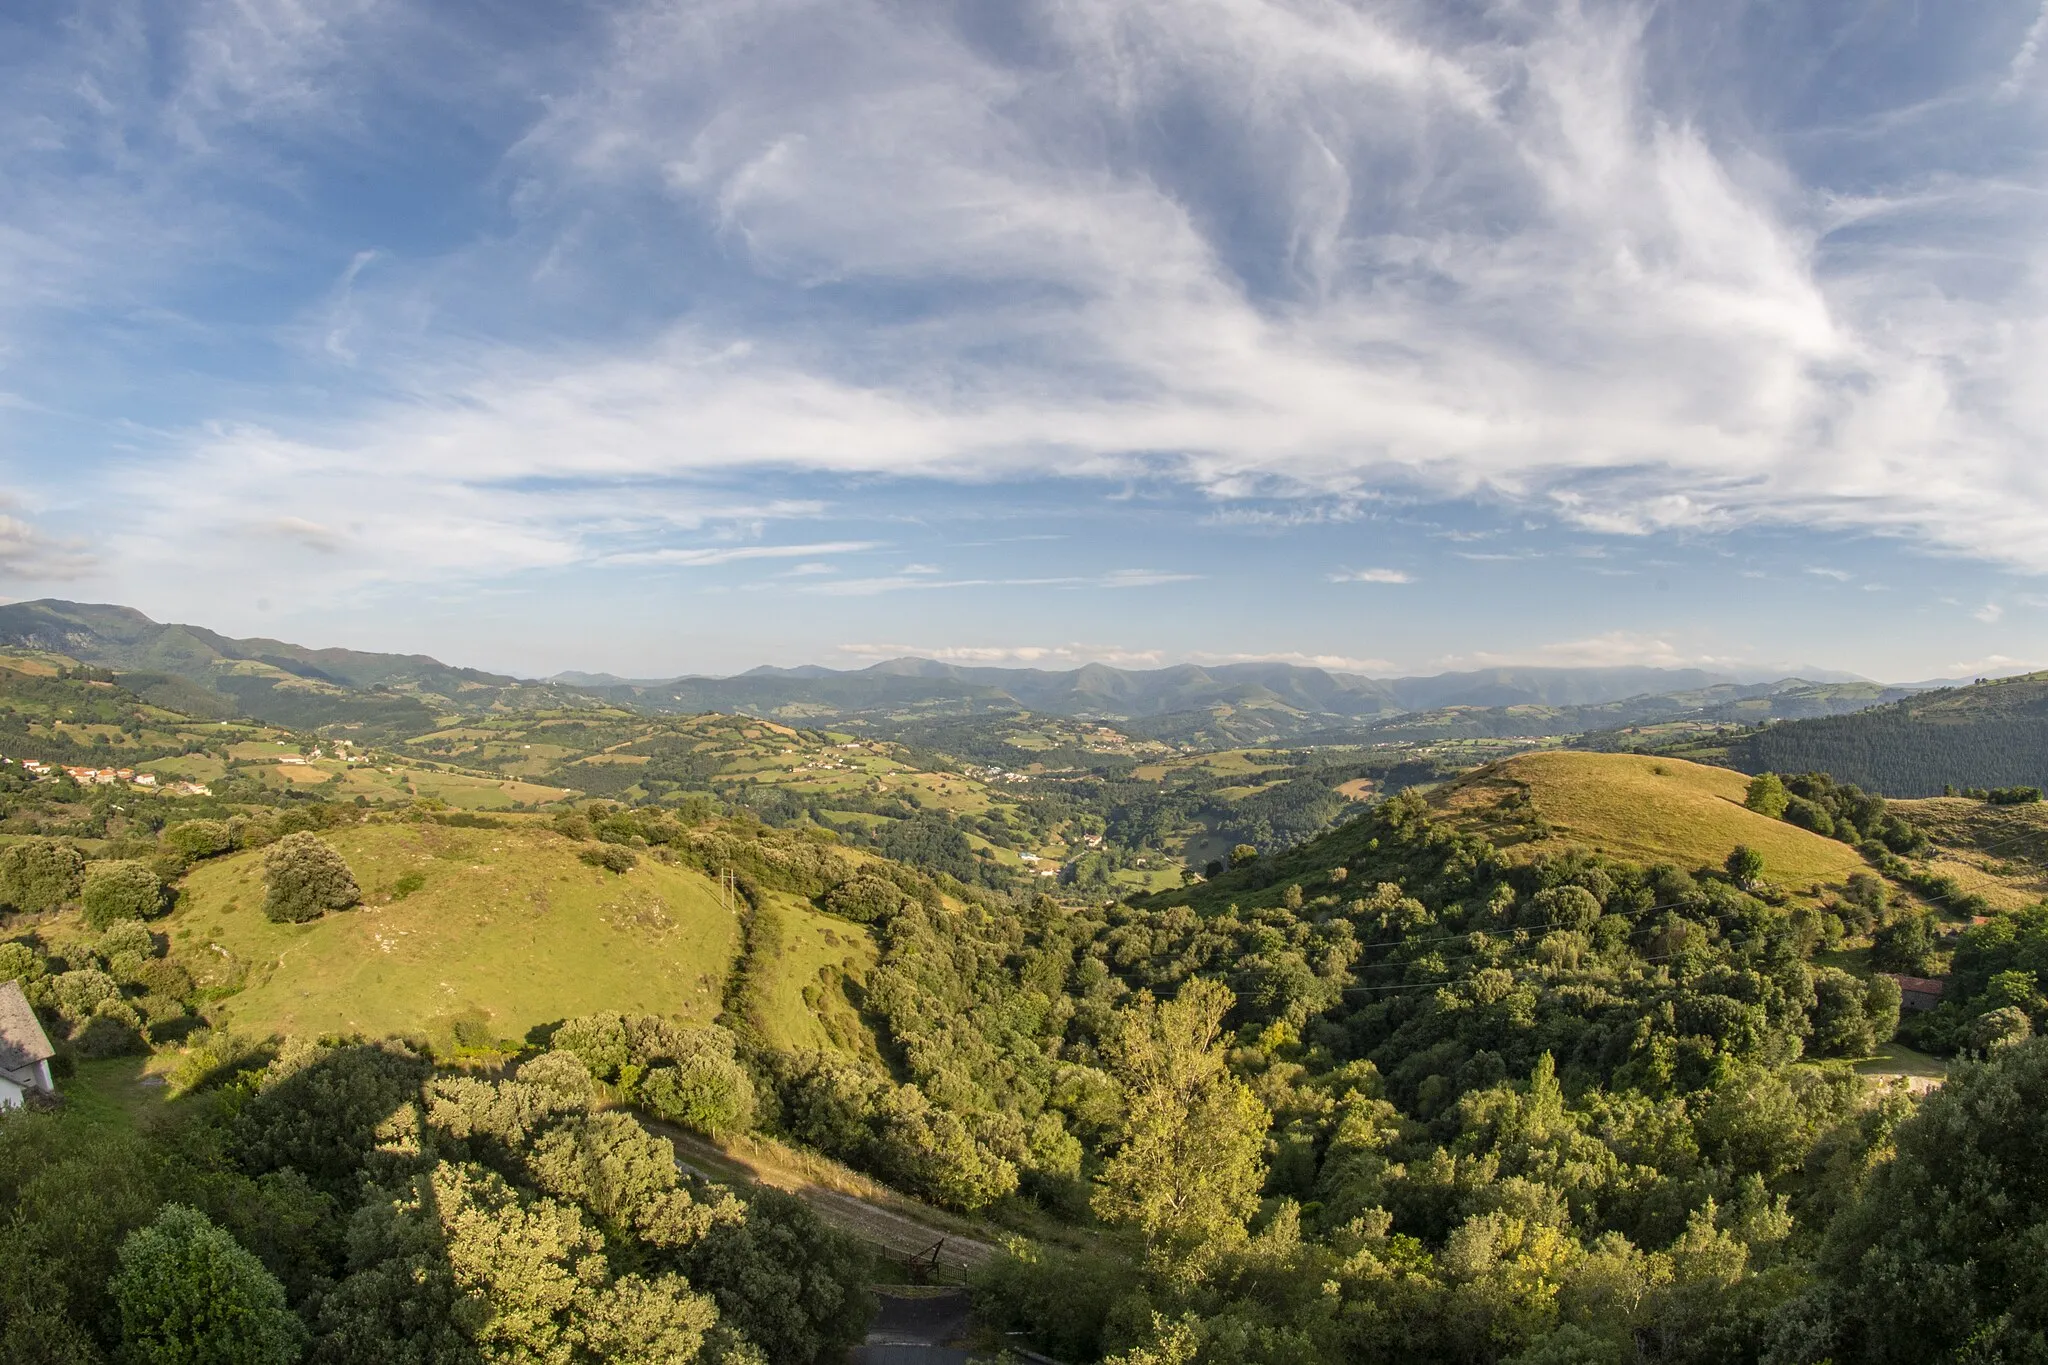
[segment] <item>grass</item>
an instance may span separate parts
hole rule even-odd
[[[200,984],[216,990],[209,1017],[246,1035],[433,1034],[467,1018],[486,1024],[493,1037],[518,1039],[535,1025],[599,1009],[709,1020],[718,1012],[722,985],[737,948],[737,926],[707,877],[646,858],[623,876],[584,865],[571,842],[541,830],[464,830],[435,825],[377,824],[332,831],[325,837],[348,860],[366,896],[364,905],[303,925],[273,924],[264,918],[260,852],[236,855],[202,864],[187,876],[181,904],[161,926]]]
[[[1875,1054],[1854,1064],[1854,1070],[1859,1074],[1873,1076],[1896,1076],[1946,1078],[1950,1064],[1944,1059],[1919,1052],[1898,1042],[1890,1042],[1881,1047]]]
[[[1672,861],[1683,867],[1719,866],[1738,843],[1750,846],[1763,856],[1766,878],[1793,894],[1810,894],[1824,885],[1838,885],[1868,864],[1849,846],[1750,811],[1742,803],[1748,780],[1740,773],[1670,758],[1577,752],[1539,752],[1503,760],[1435,791],[1429,799],[1455,823],[1495,835],[1511,857],[1531,858],[1572,844],[1638,862]],[[1553,837],[1527,838],[1528,824],[1501,806],[1522,791]]]
[[[497,779],[460,774],[427,772],[400,768],[398,772],[414,795],[442,800],[455,807],[468,810],[508,809],[515,803],[533,804],[559,800],[574,794],[568,789],[531,783],[513,779]]]
[[[58,1079],[67,1123],[86,1129],[131,1131],[144,1124],[167,1100],[172,1092],[160,1079],[145,1075],[146,1057],[127,1056],[77,1062],[74,1076]]]
[[[1930,862],[1929,870],[1952,877],[1967,890],[1981,894],[1999,910],[2023,909],[2048,898],[2048,803],[2000,806],[1965,797],[1945,797],[1892,802],[1894,808],[1925,830],[1937,846],[1938,856]]]
[[[783,1048],[845,1051],[852,1054],[879,1057],[877,1046],[848,993],[845,983],[862,984],[878,953],[865,927],[821,913],[794,895],[770,892],[776,903],[777,941],[758,963],[762,1027],[770,1043]]]

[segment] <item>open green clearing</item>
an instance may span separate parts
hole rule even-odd
[[[722,985],[738,945],[738,928],[709,878],[646,858],[624,875],[581,863],[572,842],[542,830],[463,829],[411,823],[349,826],[326,836],[349,862],[365,892],[364,905],[303,925],[274,924],[263,917],[262,853],[242,853],[202,865],[187,876],[182,903],[164,923],[176,952],[203,985],[234,992],[216,1000],[210,1011],[237,1031],[253,1035],[359,1033],[369,1036],[431,1032],[474,1019],[499,1038],[519,1038],[535,1025],[604,1008],[708,1021],[718,1012]]]

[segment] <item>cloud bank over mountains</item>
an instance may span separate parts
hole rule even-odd
[[[490,21],[467,7],[253,0],[179,8],[112,5],[18,25],[0,163],[0,375],[19,497],[63,536],[90,495],[119,542],[95,553],[114,577],[233,582],[257,544],[279,572],[342,590],[592,569],[817,564],[802,590],[849,597],[944,585],[1195,582],[1207,571],[1132,554],[1067,574],[940,565],[929,575],[835,563],[896,542],[867,517],[906,479],[975,497],[1031,481],[1173,490],[1224,523],[1337,524],[1379,508],[1461,500],[1581,536],[1725,535],[1760,526],[1879,536],[2027,573],[2048,570],[2043,252],[2041,6],[1857,13],[1833,5],[1463,4],[1294,0],[1083,0],[1005,5],[799,0],[601,6]],[[1431,576],[1358,550],[1299,576],[1395,586]]]

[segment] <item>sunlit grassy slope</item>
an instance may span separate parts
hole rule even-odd
[[[2048,803],[1997,805],[1966,797],[1940,797],[1893,802],[1894,809],[1927,831],[1940,853],[1929,865],[1931,871],[1951,877],[1966,890],[1983,895],[1998,909],[2017,909],[2033,905],[2048,897]]]
[[[1455,824],[1489,833],[1513,856],[1532,857],[1576,844],[1638,862],[1670,861],[1686,868],[1720,864],[1737,844],[1746,844],[1763,855],[1766,878],[1793,892],[1839,883],[1868,865],[1850,846],[1751,811],[1742,804],[1748,779],[1741,773],[1668,758],[1577,752],[1546,752],[1523,755],[1490,765],[1433,792],[1430,801]],[[1516,809],[1524,792],[1528,807],[1549,831],[1549,838],[1531,838],[1538,825]]]
[[[240,854],[203,864],[187,875],[182,902],[165,924],[175,952],[204,984],[242,987],[211,1006],[215,1017],[248,1034],[435,1033],[459,1017],[482,1018],[495,1036],[519,1038],[533,1025],[599,1009],[666,1014],[709,1021],[718,1012],[724,980],[738,948],[738,928],[709,878],[646,858],[623,876],[583,864],[571,842],[545,830],[462,829],[429,824],[388,824],[340,829],[324,836],[348,860],[365,894],[364,905],[305,925],[278,925],[263,918],[262,853]]]
[[[878,956],[874,942],[865,927],[821,913],[795,895],[771,892],[773,929],[757,935],[755,969],[760,983],[761,1023],[768,1041],[779,1047],[800,1050],[840,1049],[853,1054],[879,1055],[870,1031],[861,1019],[855,1000]]]

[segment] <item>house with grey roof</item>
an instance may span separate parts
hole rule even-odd
[[[11,980],[0,984],[0,1111],[21,1106],[30,1093],[54,1094],[54,1084],[48,1061],[55,1051],[18,982]]]

